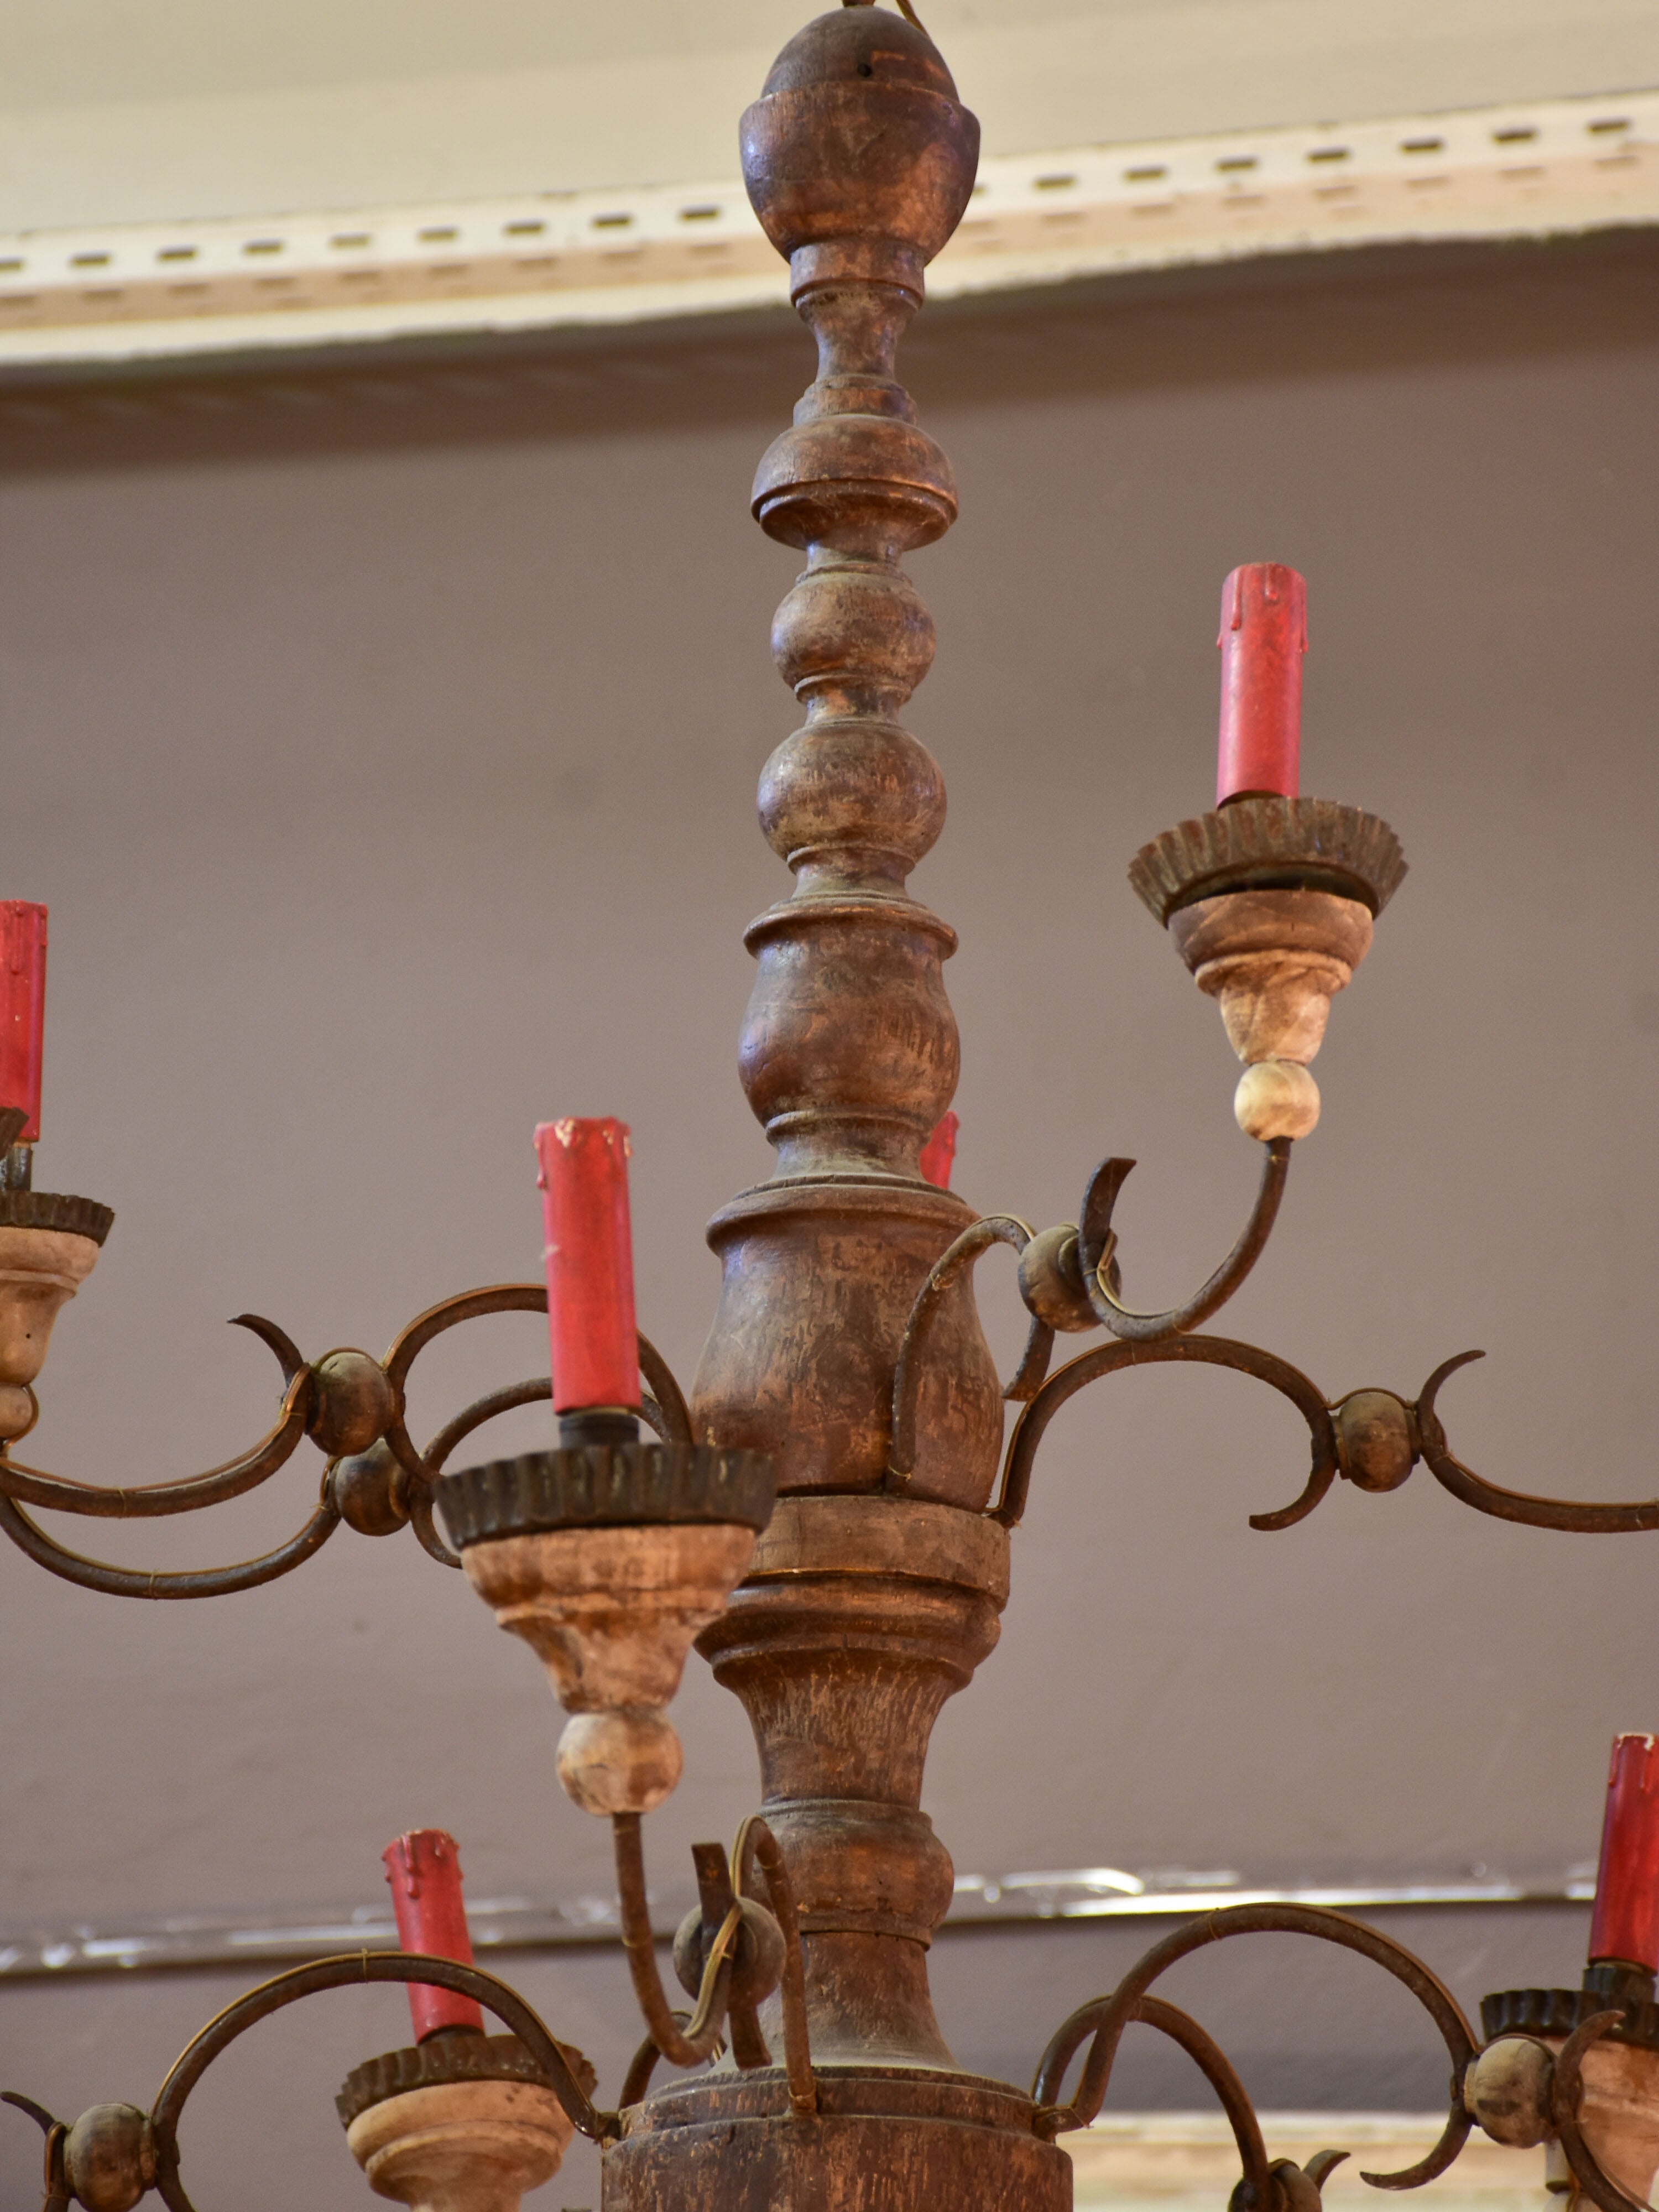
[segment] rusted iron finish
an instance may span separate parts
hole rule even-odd
[[[1291,1401],[1309,1425],[1313,1458],[1307,1482],[1297,1500],[1276,1511],[1249,1516],[1251,1528],[1271,1531],[1290,1527],[1312,1511],[1336,1478],[1339,1464],[1336,1433],[1328,1404],[1310,1379],[1273,1354],[1238,1341],[1213,1337],[1177,1335],[1146,1343],[1116,1342],[1086,1352],[1051,1376],[1024,1409],[1010,1439],[1000,1499],[991,1516],[1009,1529],[1018,1525],[1026,1508],[1036,1451],[1048,1425],[1063,1405],[1095,1379],[1138,1365],[1186,1362],[1224,1366],[1266,1382]]]
[[[325,1493],[349,1528],[360,1534],[379,1536],[395,1534],[410,1522],[411,1502],[409,1478],[383,1437],[366,1452],[336,1461],[326,1477]]]
[[[44,2195],[42,2212],[68,2212],[72,2201],[65,2168],[64,2148],[70,2131],[69,2127],[29,2098],[15,2092],[0,2093],[0,2101],[11,2105],[35,2120],[44,2135]]]
[[[1342,1476],[1359,1489],[1380,1494],[1399,1487],[1408,1477],[1420,1453],[1420,1434],[1414,1407],[1390,1392],[1373,1388],[1352,1392],[1333,1406]]]
[[[1415,1407],[1424,1461],[1440,1484],[1462,1502],[1493,1516],[1532,1526],[1572,1533],[1613,1534],[1644,1532],[1659,1528],[1659,1499],[1620,1504],[1595,1504],[1545,1498],[1504,1489],[1480,1478],[1451,1454],[1435,1405],[1440,1387],[1453,1372],[1485,1354],[1472,1351],[1443,1363],[1425,1384]]]
[[[1452,2094],[1446,2127],[1434,2149],[1410,2167],[1391,2174],[1363,2174],[1373,2187],[1402,2190],[1421,2186],[1447,2169],[1464,2143],[1473,2124],[1462,2102],[1463,2076],[1478,2048],[1473,2033],[1452,1995],[1425,1965],[1403,1947],[1364,1924],[1320,1908],[1266,1904],[1235,1907],[1212,1913],[1174,1932],[1146,1952],[1109,1996],[1082,2008],[1063,2024],[1042,2056],[1033,2089],[1038,2131],[1050,2136],[1089,2124],[1101,2108],[1123,2031],[1153,1982],[1171,1966],[1211,1942],[1248,1933],[1304,1934],[1353,1951],[1382,1967],[1411,1991],[1433,2019],[1452,2061]],[[1056,2103],[1072,2060],[1086,2039],[1089,2046],[1076,2093],[1066,2106]]]
[[[655,1935],[652,1924],[646,1884],[640,1815],[632,1813],[613,1815],[612,1822],[623,1941],[636,1999],[655,2048],[674,2065],[689,2069],[704,2064],[712,2055],[725,2025],[736,1941],[742,1926],[742,1914],[735,1899],[730,1906],[708,1951],[690,2021],[682,2029],[670,2006],[657,1966]]]
[[[678,1931],[674,1948],[676,1970],[697,2005],[692,2015],[669,2006],[656,1965],[656,1940],[650,1919],[639,1815],[622,1814],[613,1820],[623,1944],[648,2036],[630,2064],[620,2103],[624,2108],[643,2098],[659,2056],[683,2068],[702,2065],[721,2052],[723,2026],[730,2026],[732,2058],[741,2071],[772,2066],[772,2054],[758,2025],[758,2007],[779,1990],[791,2108],[804,2116],[816,2110],[817,2094],[810,2056],[799,1922],[784,1857],[763,1819],[753,1815],[741,1826],[730,1861],[718,1844],[693,1846],[701,1900]],[[753,1898],[752,1885],[757,1863],[767,1887],[771,1911]]]
[[[330,1501],[320,1504],[299,1531],[284,1544],[253,1559],[222,1568],[169,1571],[129,1569],[88,1559],[56,1543],[9,1498],[0,1493],[0,1529],[28,1557],[60,1578],[104,1594],[156,1600],[185,1600],[229,1594],[273,1581],[303,1564],[325,1542],[340,1523],[339,1511]]]
[[[334,2100],[342,2124],[347,2128],[366,2110],[418,2088],[483,2080],[542,2082],[543,2072],[527,2048],[515,2037],[465,2030],[428,2034],[421,2043],[377,2056],[352,2069]],[[584,2094],[591,2098],[597,2084],[592,2063],[576,2046],[561,2044],[566,2061]]]
[[[398,1335],[382,1362],[348,1347],[309,1363],[279,1325],[253,1314],[234,1318],[269,1347],[283,1369],[286,1389],[277,1424],[252,1450],[198,1477],[133,1487],[83,1484],[13,1461],[0,1449],[0,1532],[45,1569],[82,1587],[122,1596],[181,1600],[226,1595],[276,1579],[309,1559],[343,1519],[359,1534],[383,1536],[410,1524],[422,1547],[439,1564],[459,1568],[460,1560],[443,1542],[434,1522],[434,1486],[450,1452],[463,1437],[491,1417],[550,1395],[547,1379],[506,1387],[475,1402],[441,1431],[424,1455],[410,1441],[403,1413],[404,1386],[415,1358],[439,1334],[462,1322],[502,1312],[545,1310],[545,1285],[491,1285],[442,1302],[420,1316]],[[293,1539],[257,1559],[220,1568],[173,1571],[131,1569],[88,1558],[55,1541],[21,1507],[121,1520],[148,1519],[202,1510],[248,1493],[281,1470],[307,1435],[331,1457],[318,1506]],[[684,1395],[665,1358],[642,1334],[639,1339],[643,1414],[664,1441],[690,1445],[692,1431]]]
[[[70,2128],[26,2096],[0,2092],[0,2100],[23,2111],[41,2127],[45,2139],[45,2197],[42,2212],[67,2212],[70,2203],[78,2203],[88,2212],[131,2212],[155,2181],[155,2136],[149,2115],[128,2105],[111,2104],[89,2108]]]
[[[249,1452],[202,1475],[180,1481],[128,1488],[84,1484],[0,1458],[0,1495],[37,1508],[88,1516],[122,1519],[149,1518],[195,1510],[239,1497],[258,1486],[288,1462],[305,1434],[313,1398],[313,1378],[304,1365],[290,1377],[276,1425]]]
[[[1651,1994],[1651,1978],[1644,1971],[1604,1961],[1586,1969],[1583,1985],[1576,1989],[1528,1988],[1488,1993],[1481,2001],[1481,2027],[1488,2043],[1517,2037],[1566,2040],[1588,2017],[1611,2006],[1620,2011],[1619,2025],[1606,2032],[1610,2042],[1629,2044],[1659,2055],[1659,2005]]]
[[[1273,1229],[1288,1173],[1291,1139],[1278,1136],[1266,1144],[1261,1181],[1249,1218],[1229,1255],[1194,1296],[1178,1306],[1157,1314],[1136,1312],[1119,1303],[1115,1237],[1110,1222],[1115,1202],[1134,1160],[1109,1158],[1097,1170],[1086,1192],[1079,1229],[1079,1261],[1084,1286],[1096,1316],[1109,1331],[1123,1341],[1148,1343],[1199,1328],[1228,1302],[1250,1273]]]
[[[497,1389],[472,1403],[450,1419],[434,1436],[421,1456],[428,1485],[434,1485],[453,1450],[466,1437],[491,1419],[527,1405],[551,1399],[550,1378],[543,1376]]]
[[[1166,2001],[1146,1994],[1131,2006],[1125,2024],[1143,2023],[1170,2038],[1194,2060],[1214,2090],[1231,2125],[1240,2155],[1243,2179],[1250,2192],[1247,2202],[1251,2212],[1276,2212],[1268,2158],[1259,2121],[1248,2093],[1224,2053],[1197,2021]],[[1071,2015],[1045,2057],[1057,2086],[1061,2085],[1073,2057],[1103,2023],[1114,2000],[1107,1996]],[[1236,2202],[1231,2212],[1245,2212]]]
[[[726,1999],[727,2040],[734,2064],[744,2071],[771,2064],[770,2051],[758,2025],[758,2003],[778,1985],[783,1966],[783,1934],[771,1914],[755,1900],[738,1897],[725,1850],[715,1842],[691,1846],[699,1901],[681,1922],[673,1942],[673,1962],[681,1985],[695,2000],[700,1997],[708,1966],[734,1911],[738,1917],[730,1946],[732,1969]]]
[[[768,1900],[783,1940],[783,1959],[779,1986],[779,2009],[791,2108],[797,2117],[805,2118],[817,2110],[817,2091],[812,2067],[799,1914],[785,1856],[766,1820],[757,1814],[748,1817],[740,1827],[732,1853],[733,1882],[739,1896],[750,1896],[753,1869],[757,1864],[767,1888]]]
[[[915,1467],[918,1405],[932,1323],[945,1295],[982,1255],[997,1244],[1007,1245],[1022,1256],[1034,1239],[1028,1225],[1013,1215],[983,1216],[957,1237],[934,1264],[917,1293],[902,1334],[892,1387],[891,1444],[888,1473],[892,1487],[908,1486]],[[1017,1374],[1001,1393],[1006,1401],[1026,1401],[1040,1384],[1052,1351],[1054,1330],[1036,1315]]]

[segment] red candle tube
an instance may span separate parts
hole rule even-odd
[[[1302,659],[1307,647],[1305,584],[1298,572],[1278,563],[1257,562],[1234,568],[1224,584],[1218,642],[1222,660],[1217,805],[1248,793],[1298,793]]]
[[[921,1151],[920,1160],[920,1172],[926,1181],[938,1188],[948,1189],[950,1186],[960,1117],[953,1111],[948,1111],[934,1127]]]
[[[1613,1740],[1589,1954],[1590,1962],[1614,1960],[1659,1971],[1659,1740],[1650,1735],[1624,1734]]]
[[[37,1142],[40,1130],[47,934],[47,908],[26,902],[0,902],[0,1107],[23,1108],[29,1116],[17,1142]]]
[[[427,1829],[404,1833],[387,1846],[382,1855],[392,1894],[399,1943],[403,1950],[471,1965],[473,1955],[465,1914],[458,1848],[453,1838],[441,1829]],[[477,2002],[459,1993],[428,1985],[410,1984],[406,1988],[417,2043],[442,2030],[459,2028],[483,2032],[483,2015]]]
[[[548,1304],[554,1409],[559,1413],[603,1408],[635,1409],[641,1402],[628,1185],[629,1129],[615,1118],[571,1119],[540,1125],[534,1133],[544,1198]]]

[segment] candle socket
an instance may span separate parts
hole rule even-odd
[[[1320,1095],[1307,1066],[1321,1047],[1332,997],[1347,983],[1370,946],[1374,921],[1407,872],[1397,839],[1386,823],[1356,808],[1323,800],[1255,795],[1237,797],[1208,815],[1182,823],[1142,848],[1128,870],[1132,887],[1170,934],[1200,988],[1218,1000],[1230,1042],[1247,1068],[1235,1094],[1235,1115],[1243,1133],[1261,1140],[1306,1136],[1318,1122]]]
[[[636,1445],[639,1441],[639,1419],[635,1413],[621,1407],[604,1407],[571,1410],[558,1414],[560,1448],[569,1450],[594,1447],[614,1449]]]
[[[1620,2008],[1639,2020],[1656,2001],[1656,1976],[1654,1971],[1638,1964],[1621,1960],[1604,1960],[1592,1961],[1585,1968],[1580,1988],[1598,2000],[1596,2008]]]

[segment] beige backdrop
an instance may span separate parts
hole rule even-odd
[[[786,884],[751,817],[757,767],[793,720],[764,641],[793,562],[746,519],[748,477],[810,369],[800,332],[771,322],[418,363],[0,394],[0,891],[52,906],[44,1184],[110,1201],[118,1218],[95,1279],[60,1323],[31,1456],[88,1480],[149,1481],[226,1456],[268,1420],[275,1370],[223,1316],[268,1312],[307,1350],[385,1341],[428,1301],[538,1264],[531,1123],[554,1112],[618,1113],[632,1123],[641,1322],[689,1376],[715,1287],[702,1222],[768,1163],[734,1079],[746,921]],[[1331,1393],[1376,1381],[1410,1392],[1451,1352],[1490,1351],[1442,1401],[1455,1446],[1500,1480],[1589,1497],[1651,1492],[1651,1111],[1659,1051],[1659,754],[1652,740],[1659,245],[1642,235],[1574,246],[1333,260],[939,311],[908,348],[913,386],[960,471],[963,521],[914,568],[939,621],[940,658],[910,717],[944,763],[953,818],[916,887],[963,932],[950,980],[965,1038],[959,1185],[976,1204],[1063,1218],[1106,1151],[1141,1159],[1120,1212],[1129,1291],[1147,1304],[1183,1292],[1230,1243],[1254,1182],[1220,1025],[1123,881],[1134,848],[1211,796],[1219,580],[1240,559],[1288,560],[1310,578],[1305,785],[1387,815],[1413,866],[1319,1062],[1327,1118],[1297,1163],[1279,1236],[1228,1324],[1304,1364]],[[1594,1852],[1608,1735],[1659,1724],[1648,1542],[1548,1537],[1476,1518],[1419,1475],[1392,1498],[1340,1492],[1299,1531],[1255,1535],[1244,1516],[1294,1494],[1307,1448],[1289,1410],[1235,1376],[1168,1370],[1084,1397],[1058,1424],[1040,1469],[1001,1650],[940,1723],[926,1802],[964,1873],[1096,1863],[1237,1869],[1247,1875],[1558,1873]],[[560,1798],[540,1671],[413,1542],[340,1536],[297,1577],[240,1599],[161,1608],[86,1595],[3,1556],[4,1924],[60,1926],[194,1906],[258,1913],[374,1901],[385,1839],[426,1821],[458,1833],[474,1894],[574,1897],[607,1884],[605,1833]],[[324,2093],[348,2064],[400,2039],[400,2000],[371,1992],[255,2040],[203,2094],[185,2173],[204,2212],[360,2202]],[[1188,1980],[1270,2102],[1432,2103],[1442,2069],[1408,2015],[1338,1963],[1291,1969],[1270,1946]],[[0,1989],[0,2076],[59,2108],[152,2092],[173,2049],[235,1986],[212,1978]],[[1079,1930],[946,1939],[938,1954],[945,2024],[968,2061],[1025,2071],[1060,2015],[1113,1978],[1127,1939]],[[649,1835],[661,1886],[752,1803],[752,1754],[739,1711],[695,1666],[679,1705],[689,1776]],[[1575,1914],[1417,1920],[1463,1994],[1575,1972]],[[301,1521],[319,1468],[308,1452],[255,1500],[107,1546],[157,1565],[246,1555]],[[528,1964],[525,1986],[614,2074],[630,2027],[618,1959]],[[497,1322],[432,1358],[417,1410],[428,1431],[473,1389],[536,1370],[538,1329]],[[29,2128],[0,2126],[0,2204],[38,2202]],[[1131,2094],[1193,2102],[1194,2084],[1143,2066]],[[1018,1333],[996,1261],[983,1270],[1001,1343]],[[558,2201],[594,2201],[580,2164]]]

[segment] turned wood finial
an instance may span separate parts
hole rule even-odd
[[[930,754],[896,719],[933,660],[933,627],[898,559],[944,534],[957,512],[952,471],[893,374],[896,343],[923,297],[923,267],[955,229],[973,189],[979,130],[926,33],[886,9],[855,6],[820,16],[787,45],[741,125],[744,177],[760,222],[791,267],[793,300],[819,344],[818,374],[757,473],[752,510],[769,535],[807,551],[807,568],[779,609],[772,639],[777,666],[805,708],[806,725],[775,750],[762,778],[759,810],[765,835],[797,875],[796,896],[750,933],[763,968],[744,1037],[744,1085],[789,1173],[859,1164],[915,1179],[920,1146],[949,1102],[958,1066],[956,1029],[938,972],[955,939],[927,909],[899,901],[908,873],[939,836],[945,816],[943,780]],[[800,904],[838,896],[843,904],[833,945]],[[830,970],[840,979],[833,1003],[824,994]]]
[[[752,923],[744,939],[758,965],[739,1047],[744,1089],[779,1157],[772,1178],[723,1208],[708,1231],[723,1265],[722,1299],[690,1399],[696,1433],[712,1443],[766,1453],[781,1489],[879,1487],[889,1467],[892,1374],[907,1316],[929,1268],[973,1216],[963,1200],[921,1175],[921,1147],[952,1101],[960,1046],[941,971],[955,933],[905,890],[907,876],[941,833],[946,802],[938,763],[898,717],[932,662],[933,625],[899,561],[950,527],[957,509],[952,471],[894,374],[896,343],[923,298],[924,265],[951,234],[972,193],[979,134],[938,53],[920,27],[883,8],[855,5],[818,17],[787,45],[741,125],[744,178],[762,225],[790,265],[793,301],[818,343],[817,374],[758,467],[752,509],[764,530],[807,558],[773,626],[774,658],[805,709],[805,724],[775,750],[760,778],[763,834],[795,876],[793,892]],[[935,1325],[912,1494],[982,1505],[994,1480],[1003,1427],[1000,1388],[964,1279]]]

